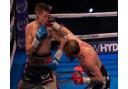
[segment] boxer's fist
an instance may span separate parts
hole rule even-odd
[[[48,22],[52,22],[50,23],[55,22],[55,18],[53,16],[49,15],[48,18]]]
[[[59,64],[59,60],[57,58],[53,58],[53,61],[50,63],[48,65],[49,68],[54,71],[55,70],[56,70]]]
[[[46,26],[51,27],[52,27],[53,23],[54,21],[55,23],[55,18],[53,16],[49,15],[48,18],[48,22],[47,20]]]
[[[36,36],[33,41],[32,44],[33,47],[36,48],[38,47],[41,41],[41,40],[46,38],[48,33],[47,32],[45,27],[44,26],[40,26],[40,28],[38,30],[36,34]]]
[[[45,27],[44,26],[40,26],[40,27],[37,32],[36,35],[36,39],[40,41],[45,38],[47,37],[47,32]]]
[[[48,19],[48,23],[47,21],[46,26],[52,27],[53,29],[58,30],[60,29],[61,25],[56,22],[55,23],[55,18],[49,15]]]
[[[74,72],[72,75],[73,80],[75,84],[83,84],[83,78],[81,72]]]

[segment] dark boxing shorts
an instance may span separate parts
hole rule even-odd
[[[107,72],[107,71],[103,65],[102,65],[100,69],[100,70],[102,74],[105,78],[106,79],[106,83],[105,84],[101,83],[92,83],[88,85],[85,89],[110,89],[110,78]],[[91,77],[92,77],[92,76],[91,75]]]
[[[52,60],[50,56],[50,54],[45,54],[47,55],[40,56],[36,54],[32,54],[34,55],[28,57],[27,66],[26,66],[24,74],[22,80],[27,82],[35,84],[39,84],[39,83],[43,85],[43,84],[47,84],[48,83],[53,82],[52,73],[52,71],[46,66],[47,64],[48,63]]]

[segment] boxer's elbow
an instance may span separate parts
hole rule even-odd
[[[58,48],[63,49],[64,46],[66,42],[65,39],[61,39],[60,43],[60,47]]]

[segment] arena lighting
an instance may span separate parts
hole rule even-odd
[[[55,14],[51,14],[53,17],[58,18],[75,18],[88,17],[105,17],[118,16],[117,13],[117,11],[113,11],[115,12],[102,12],[88,13],[63,13]],[[36,15],[34,14],[29,14],[29,19],[36,19]]]
[[[90,13],[93,12],[94,9],[93,8],[89,8],[89,11]]]

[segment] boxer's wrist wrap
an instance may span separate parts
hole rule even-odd
[[[51,64],[50,62],[48,65],[48,67],[54,71],[55,70],[56,70],[59,64],[61,55],[62,55],[62,50],[61,49],[57,50],[57,51],[54,57],[53,56],[53,60]]]
[[[60,30],[61,25],[55,22],[54,21],[52,26],[55,30],[59,31],[57,30]]]
[[[34,39],[32,43],[32,47],[37,48],[39,46],[40,42],[40,41],[35,38]]]
[[[59,60],[57,58],[53,58],[53,62],[48,64],[48,66],[51,70],[55,71],[57,68],[59,64]]]
[[[55,58],[59,60],[60,60],[61,57],[63,52],[61,49],[58,49],[54,57]]]
[[[36,35],[32,43],[32,46],[35,48],[37,48],[40,43],[40,41],[46,38],[48,33],[47,32],[45,26],[43,26],[41,25],[38,30],[37,29]]]
[[[53,63],[54,63],[58,66],[60,61],[58,60],[60,59],[54,58]]]
[[[83,77],[83,82],[86,83],[90,84],[91,82],[91,78],[89,77]]]

